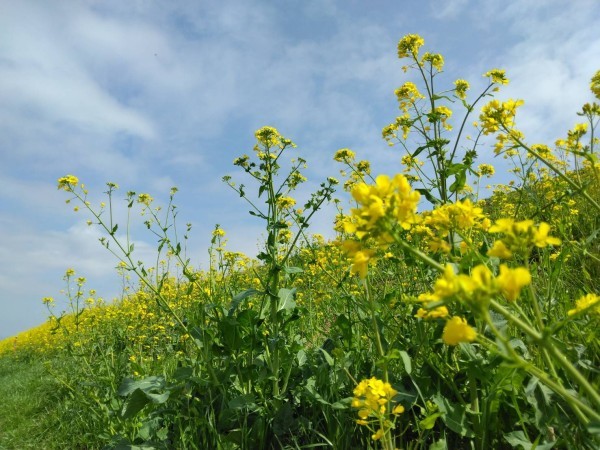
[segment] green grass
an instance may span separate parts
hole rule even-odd
[[[56,392],[59,387],[56,381],[45,368],[41,358],[34,358],[27,360],[18,360],[8,357],[0,358],[0,448],[9,450],[51,448],[48,437],[53,434],[50,428],[57,403]]]

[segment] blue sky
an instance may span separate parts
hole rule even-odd
[[[265,125],[274,126],[298,144],[295,154],[309,160],[307,192],[327,176],[337,176],[339,168],[331,159],[337,148],[348,147],[373,163],[374,173],[399,171],[400,149],[390,149],[381,138],[381,129],[399,113],[393,91],[407,79],[396,56],[396,44],[404,34],[417,33],[426,39],[426,50],[442,53],[446,61],[444,80],[450,86],[456,77],[469,80],[475,93],[485,85],[481,74],[493,68],[505,68],[512,83],[500,95],[526,100],[517,120],[530,142],[553,142],[577,121],[576,111],[589,99],[589,79],[600,66],[600,3],[594,0],[500,0],[390,1],[380,0],[212,1],[55,1],[0,0],[0,217],[0,339],[41,323],[48,316],[40,300],[45,296],[60,297],[65,269],[73,267],[106,300],[119,294],[119,278],[114,269],[116,261],[97,241],[100,232],[84,223],[89,217],[65,204],[66,194],[56,189],[57,178],[74,173],[89,187],[91,201],[99,204],[107,181],[117,182],[124,191],[149,192],[163,205],[172,186],[178,186],[179,223],[194,223],[189,255],[197,266],[205,267],[211,230],[217,222],[228,232],[230,250],[255,254],[262,225],[246,214],[248,209],[221,180],[223,175],[234,174],[233,158],[252,151],[254,130]],[[154,239],[137,227],[134,236],[142,259],[152,255]],[[331,216],[326,213],[317,220],[314,231],[329,233]],[[480,162],[493,162],[492,151],[480,153]]]

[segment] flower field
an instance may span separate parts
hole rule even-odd
[[[88,188],[73,174],[58,179],[58,187],[91,225],[104,231],[100,242],[114,257],[125,286],[122,298],[112,303],[101,299],[75,267],[67,269],[64,277],[68,311],[60,314],[52,297],[41,299],[51,315],[47,323],[0,342],[0,391],[5,401],[0,406],[0,448],[159,449],[381,448],[386,449],[592,449],[600,447],[600,167],[597,132],[600,104],[590,101],[577,114],[580,121],[554,144],[529,143],[517,123],[522,100],[497,100],[494,95],[510,80],[503,70],[493,69],[483,75],[487,81],[484,91],[472,94],[468,80],[445,80],[442,55],[424,51],[424,39],[408,34],[398,43],[398,54],[413,77],[396,90],[400,115],[383,127],[382,138],[399,154],[396,173],[373,175],[369,161],[357,159],[357,152],[346,148],[331,153],[341,172],[325,179],[307,199],[297,196],[308,162],[290,151],[297,145],[271,126],[255,131],[256,147],[232,162],[245,178],[223,177],[224,184],[246,202],[254,219],[264,223],[264,238],[258,254],[248,256],[227,250],[227,225],[214,227],[207,271],[192,268],[186,247],[192,224],[178,230],[175,187],[166,206],[156,205],[150,193],[125,193],[129,221],[141,220],[157,243],[156,264],[150,267],[137,259],[128,224],[115,223],[112,212],[120,186],[107,182],[106,201],[96,206],[88,200]],[[311,233],[311,223],[327,203],[338,208],[331,239]],[[494,194],[483,199],[479,193],[496,175],[491,156],[511,166],[512,181],[495,185]],[[600,100],[599,71],[591,79],[591,94]]]

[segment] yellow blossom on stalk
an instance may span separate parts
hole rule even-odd
[[[551,157],[552,153],[551,149],[546,145],[542,144],[534,144],[529,147],[539,155],[546,158]]]
[[[592,92],[596,97],[596,98],[600,99],[600,70],[598,70],[591,79],[590,88]]]
[[[286,197],[282,196],[282,197],[277,198],[276,202],[279,207],[283,209],[287,209],[291,208],[296,204],[296,200],[291,197]]]
[[[448,316],[449,314],[448,308],[445,306],[441,306],[431,309],[420,308],[415,315],[415,317],[425,319],[431,319],[444,318]]]
[[[67,175],[58,179],[58,189],[61,189],[67,191],[72,191],[73,187],[78,186],[76,185],[80,182],[76,176],[72,175]]]
[[[362,172],[366,174],[370,174],[371,171],[370,162],[366,160],[360,160],[356,165],[356,170],[360,172]]]
[[[362,279],[366,278],[368,270],[368,263],[375,260],[374,255],[375,251],[368,249],[364,249],[362,244],[360,242],[348,240],[342,243],[342,247],[344,251],[352,260],[351,274],[357,274]]]
[[[281,136],[276,128],[268,126],[266,126],[259,129],[255,132],[255,136],[258,142],[262,144],[267,147],[272,147],[281,144]]]
[[[483,76],[487,78],[491,78],[492,83],[495,83],[504,85],[508,84],[509,80],[507,79],[505,74],[505,70],[497,69],[492,69],[484,74]]]
[[[340,162],[349,162],[354,160],[355,158],[355,153],[351,150],[347,148],[342,148],[336,152],[334,156],[334,160]]]
[[[459,231],[482,230],[487,230],[490,224],[490,220],[485,215],[481,207],[475,205],[468,199],[454,203],[448,203],[437,207],[433,210],[423,214],[423,224],[427,227],[425,229],[430,250],[433,251],[449,252],[452,247],[446,240],[451,230]]]
[[[522,288],[530,284],[531,282],[531,274],[526,268],[520,267],[513,269],[509,268],[505,264],[501,264],[499,268],[499,274],[496,278],[497,285],[504,297],[510,302],[514,302],[517,298]]]
[[[143,204],[147,206],[151,206],[149,205],[152,203],[153,199],[149,194],[143,193],[141,194],[139,194],[137,199],[137,203]]]
[[[479,118],[482,130],[485,135],[497,132],[501,129],[513,128],[517,108],[524,104],[523,100],[514,100],[510,99],[506,101],[502,102],[494,99],[482,107],[481,113]]]
[[[478,167],[478,171],[477,171],[479,176],[487,176],[488,178],[494,175],[495,171],[494,166],[490,164],[480,164]]]
[[[466,319],[455,316],[447,321],[442,334],[442,340],[448,345],[457,345],[462,342],[471,342],[475,340],[477,336],[475,329],[468,325]]]
[[[513,254],[507,247],[505,243],[501,240],[496,240],[491,248],[488,250],[487,255],[491,257],[497,257],[501,259],[507,259],[511,258]]]
[[[398,174],[391,178],[386,175],[377,175],[374,186],[359,182],[351,191],[353,197],[359,207],[351,210],[353,221],[345,227],[347,232],[356,234],[360,238],[369,233],[374,232],[374,236],[385,236],[385,230],[377,230],[379,220],[385,216],[393,220],[405,229],[409,229],[416,220],[416,211],[420,196],[419,192],[412,190],[408,181],[404,175]]]
[[[496,256],[505,259],[509,258],[511,253],[528,253],[534,245],[539,248],[543,248],[549,246],[557,246],[561,244],[561,240],[555,237],[549,236],[550,228],[549,224],[542,222],[536,227],[532,220],[516,221],[511,218],[503,218],[497,220],[494,225],[490,227],[489,233],[503,233],[501,240],[502,244],[495,242],[493,247],[488,252],[488,256]]]
[[[414,55],[415,57],[418,53],[419,49],[424,43],[424,39],[420,36],[416,34],[408,34],[402,38],[399,42],[398,47],[398,56],[400,59]]]
[[[409,113],[405,113],[404,115],[396,117],[395,122],[384,127],[382,131],[382,137],[387,141],[390,146],[395,144],[390,140],[394,139],[398,139],[398,134],[397,132],[400,128],[402,131],[402,139],[406,140],[411,128],[414,121],[410,117]]]
[[[592,293],[580,297],[576,302],[575,308],[568,311],[568,316],[571,316],[585,310],[588,314],[592,314],[600,316],[600,296]]]
[[[358,409],[357,414],[359,418],[356,422],[360,425],[369,426],[369,418],[375,419],[380,425],[379,430],[371,438],[375,440],[381,439],[385,433],[384,429],[381,425],[389,428],[391,425],[386,416],[390,412],[396,416],[404,412],[404,407],[398,404],[389,411],[390,403],[393,398],[398,392],[388,383],[373,377],[372,378],[363,380],[357,385],[353,392],[353,398],[351,406]]]
[[[402,86],[395,90],[395,94],[399,103],[399,107],[405,114],[410,106],[417,102],[417,100],[425,98],[419,91],[417,87],[414,83],[410,82],[405,82]]]
[[[473,267],[470,275],[464,274],[456,274],[452,265],[447,264],[442,275],[435,281],[433,292],[421,294],[418,300],[424,303],[426,308],[429,303],[450,300],[455,298],[477,309],[483,308],[488,304],[490,299],[496,295],[502,295],[509,301],[515,301],[518,297],[522,288],[531,283],[531,276],[528,270],[524,268],[509,268],[505,265],[500,265],[500,272],[498,276],[494,276],[491,270],[483,264]]]
[[[226,232],[222,228],[218,227],[216,227],[212,233],[213,236],[216,237],[221,237],[225,236]]]
[[[42,302],[43,304],[49,306],[53,306],[55,303],[55,301],[53,297],[48,297],[50,296],[42,298]]]
[[[442,125],[446,130],[450,130],[453,129],[451,125],[447,123],[447,119],[451,117],[452,116],[452,112],[448,107],[444,106],[438,106],[434,108],[433,114],[441,120]]]
[[[467,81],[462,79],[459,79],[454,82],[455,86],[455,93],[457,97],[463,100],[466,99],[466,92],[469,88],[470,87],[468,82]]]
[[[421,65],[425,62],[429,62],[430,63],[432,67],[439,71],[442,71],[444,63],[443,55],[439,54],[434,54],[427,52],[423,55]]]

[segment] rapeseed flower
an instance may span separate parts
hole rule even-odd
[[[600,99],[600,70],[598,70],[591,79],[590,88],[592,92],[596,97],[596,98]]]
[[[353,161],[355,157],[355,153],[351,150],[347,148],[342,148],[337,151],[334,156],[334,160],[338,162],[348,162]]]
[[[466,99],[466,93],[470,86],[468,82],[467,81],[462,79],[459,79],[454,82],[455,86],[455,93],[457,97],[463,100]]]
[[[424,39],[420,36],[416,34],[408,34],[401,39],[398,44],[398,57],[401,59],[407,57],[412,56],[416,57],[421,46],[424,45]]]
[[[514,100],[510,99],[503,102],[494,99],[482,107],[481,113],[479,118],[482,130],[485,135],[497,132],[501,129],[508,129],[513,127],[517,108],[524,104],[523,100]]]
[[[505,74],[505,70],[497,69],[492,69],[484,74],[483,76],[489,78],[491,78],[492,83],[495,83],[504,85],[508,84],[509,80],[507,79]]]
[[[571,316],[585,310],[588,314],[592,314],[596,315],[600,317],[600,296],[594,293],[590,293],[579,298],[576,302],[575,308],[568,311],[568,316]]]
[[[447,321],[443,331],[442,338],[443,342],[449,345],[457,345],[462,342],[471,342],[475,340],[477,336],[475,329],[468,325],[466,319],[456,316]]]
[[[72,191],[74,187],[78,185],[79,181],[77,177],[73,175],[67,175],[58,179],[58,189],[64,190],[67,191]]]
[[[548,246],[557,246],[561,244],[561,239],[549,235],[550,229],[550,225],[544,222],[536,226],[533,220],[516,221],[511,218],[500,218],[489,229],[489,233],[502,233],[503,235],[501,239],[494,242],[493,246],[488,252],[488,256],[495,256],[504,259],[510,258],[514,253],[521,254],[528,254],[534,246],[540,248],[544,248]]]

